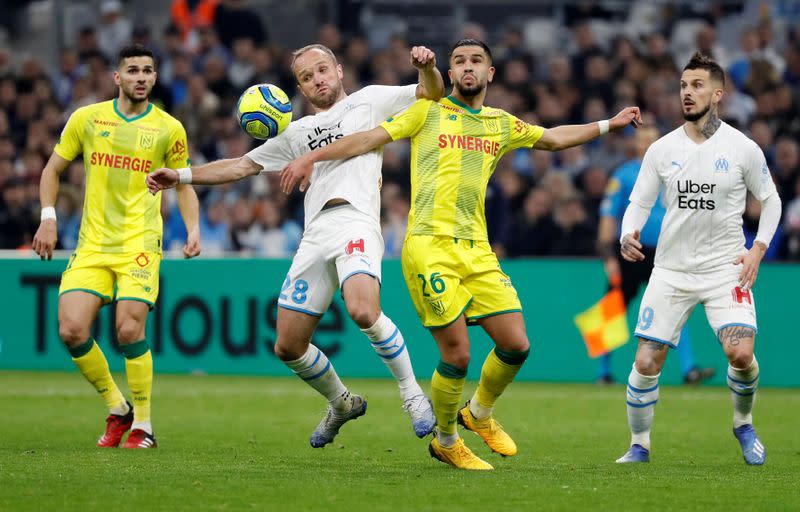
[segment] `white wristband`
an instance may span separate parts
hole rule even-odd
[[[41,209],[41,215],[40,220],[43,221],[47,219],[57,220],[55,208],[52,206],[48,206]]]
[[[605,119],[607,120],[602,120],[598,121],[599,131],[599,132],[601,136],[607,134],[609,131],[609,120]]]
[[[187,167],[185,168],[181,168],[177,170],[179,175],[179,184],[192,184],[192,173],[191,168]]]

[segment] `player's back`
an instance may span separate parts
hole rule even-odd
[[[159,167],[179,168],[188,165],[188,151],[185,132],[177,120],[151,103],[143,114],[126,118],[117,108],[116,99],[83,107],[72,114],[54,151],[70,161],[82,152],[86,175],[86,189],[78,249],[114,253],[147,251],[161,252],[162,221],[160,213],[160,194],[154,196],[149,193],[145,181],[146,174]]]
[[[730,264],[744,249],[744,237],[742,229],[742,217],[748,188],[761,200],[775,190],[762,152],[754,142],[726,123],[722,123],[714,135],[699,145],[691,140],[681,126],[652,145],[645,157],[645,164],[657,174],[664,187],[667,209],[657,249],[656,266],[679,271],[700,271],[713,270]]]

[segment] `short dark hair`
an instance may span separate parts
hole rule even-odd
[[[465,38],[456,42],[452,47],[449,53],[449,57],[452,57],[453,52],[459,47],[468,46],[479,46],[484,50],[488,57],[490,62],[492,62],[492,55],[491,51],[487,45],[482,41],[476,39],[470,38]]]
[[[125,59],[133,57],[138,57],[142,56],[149,57],[153,60],[155,66],[156,59],[153,52],[148,48],[140,44],[132,44],[122,48],[118,54],[117,65],[120,66]]]
[[[693,54],[689,61],[685,66],[683,70],[684,71],[688,70],[701,69],[708,71],[711,79],[720,82],[724,87],[725,83],[725,73],[721,66],[712,58],[698,51]]]

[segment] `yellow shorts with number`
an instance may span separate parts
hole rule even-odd
[[[416,310],[424,326],[428,328],[444,327],[455,321],[464,313],[469,324],[475,324],[478,319],[503,313],[521,312],[522,308],[516,291],[507,275],[501,270],[499,262],[488,242],[465,240],[444,236],[412,235],[406,238],[402,253],[402,265],[404,277]]]
[[[159,288],[159,273],[161,254],[149,252],[112,254],[87,251],[76,251],[70,258],[66,269],[62,275],[59,291],[59,295],[72,291],[83,291],[99,296],[105,305],[114,300],[135,300],[147,303],[152,307],[157,299]]]

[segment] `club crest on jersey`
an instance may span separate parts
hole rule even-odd
[[[356,250],[362,253],[365,253],[365,248],[364,239],[353,239],[348,242],[345,249],[346,254],[351,255]]]
[[[726,158],[722,157],[719,157],[715,162],[715,167],[714,171],[717,172],[724,173],[728,172],[729,168],[729,163]]]
[[[150,149],[154,146],[155,140],[155,135],[151,133],[144,133],[140,132],[139,135],[138,146],[142,149]]]

